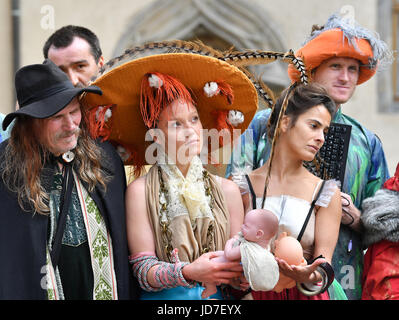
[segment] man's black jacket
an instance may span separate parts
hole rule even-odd
[[[20,207],[15,193],[11,193],[4,184],[0,174],[0,299],[47,299],[47,292],[41,286],[45,283],[46,247],[49,217],[44,215],[23,211]],[[90,195],[98,207],[104,219],[111,236],[113,248],[115,269],[119,299],[135,299],[138,291],[137,283],[133,278],[129,267],[125,217],[125,201],[126,179],[123,164],[118,154],[110,143],[97,142],[103,152],[102,166],[105,171],[112,175],[112,179],[107,185],[106,193],[101,187],[95,189]],[[52,170],[43,170],[42,179],[52,179]],[[0,162],[3,157],[8,140],[0,144]],[[83,185],[88,188],[82,180]]]

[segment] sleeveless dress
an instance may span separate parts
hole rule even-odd
[[[282,195],[278,196],[267,196],[265,203],[264,208],[273,212],[279,218],[279,226],[277,234],[275,240],[281,232],[286,232],[290,236],[297,238],[311,208],[311,202],[303,199],[288,195]],[[252,295],[255,300],[331,300],[330,295],[335,296],[335,289],[342,295],[342,289],[335,279],[329,290],[321,294],[313,296],[305,296],[295,287],[290,289],[286,289],[279,293],[272,291],[252,291]],[[313,192],[312,201],[318,196],[315,205],[321,207],[328,207],[332,197],[340,182],[333,180],[327,180],[324,184],[323,189],[320,191],[323,180],[318,183]],[[315,226],[315,216],[317,212],[313,209],[300,242],[303,250],[305,260],[310,260],[313,258]],[[256,208],[261,208],[262,202],[262,198],[255,195],[249,179],[242,175],[240,177],[234,176],[233,179],[239,186],[242,193],[249,193],[250,199],[250,207],[247,211],[253,209],[253,204],[256,204]],[[271,243],[274,248],[274,238]]]

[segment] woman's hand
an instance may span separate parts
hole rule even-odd
[[[229,284],[231,279],[238,277],[242,274],[242,267],[240,262],[222,262],[212,261],[213,258],[219,257],[219,254],[216,252],[210,252],[202,255],[191,263],[183,267],[182,272],[185,279],[189,281],[196,281],[202,283],[202,282],[206,283]]]
[[[291,278],[297,282],[302,283],[306,283],[310,282],[315,283],[321,280],[321,276],[316,270],[318,266],[324,262],[328,262],[324,259],[320,258],[314,261],[312,264],[308,265],[304,261],[301,265],[295,266],[297,265],[290,265],[282,259],[275,258],[279,266],[279,269],[282,274]]]

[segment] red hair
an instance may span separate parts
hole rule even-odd
[[[156,72],[153,73],[149,73],[144,76],[141,83],[141,91],[140,108],[144,123],[149,128],[154,128],[162,110],[176,99],[181,99],[189,104],[190,103],[195,104],[190,93],[186,87],[178,80],[170,76]],[[156,87],[150,86],[149,79],[151,75],[156,75],[158,78],[158,86]]]

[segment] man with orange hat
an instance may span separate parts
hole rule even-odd
[[[322,28],[313,28],[310,36],[295,54],[302,58],[311,76],[311,80],[324,86],[337,105],[337,110],[333,122],[352,126],[344,181],[341,194],[343,210],[342,221],[339,238],[333,257],[333,266],[336,278],[345,290],[348,299],[361,299],[361,276],[363,267],[363,253],[361,241],[362,226],[360,222],[361,206],[363,199],[370,197],[376,192],[389,177],[387,165],[381,142],[377,136],[354,119],[342,113],[341,106],[351,98],[357,85],[363,83],[372,77],[381,65],[389,62],[391,54],[385,43],[379,39],[377,35],[353,22],[353,24],[334,13]],[[246,134],[241,137],[241,150],[233,151],[232,159],[226,170],[226,176],[232,175],[236,170],[244,168],[254,169],[261,166],[268,159],[270,151],[270,143],[267,139],[267,124],[270,113],[270,108],[257,113],[249,126],[253,133],[250,137],[253,143],[245,143]],[[288,69],[288,74],[293,82],[299,80],[299,75],[291,64]]]

